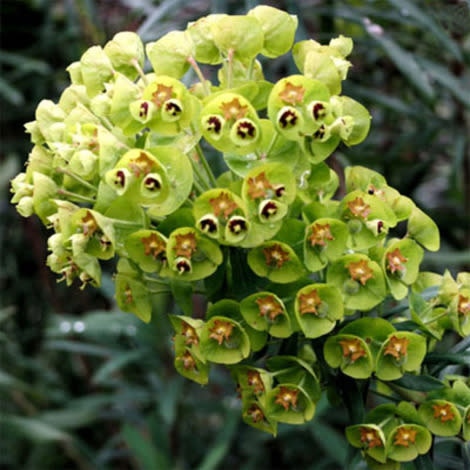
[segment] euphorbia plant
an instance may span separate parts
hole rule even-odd
[[[470,433],[470,391],[467,377],[455,376],[434,378],[429,392],[430,375],[439,373],[429,359],[447,330],[464,337],[470,333],[470,273],[460,273],[456,278],[418,271],[425,250],[437,251],[440,237],[435,223],[410,200],[388,185],[383,176],[364,167],[346,167],[344,189],[339,190],[340,177],[324,162],[340,144],[357,146],[369,133],[370,115],[360,103],[340,93],[350,65],[351,39],[341,36],[322,46],[312,39],[293,44],[298,19],[278,9],[260,5],[243,16],[211,15],[144,46],[134,33],[119,33],[103,48],[94,46],[68,68],[72,84],[64,90],[58,104],[43,100],[36,110],[36,120],[25,125],[34,145],[26,170],[12,181],[13,200],[22,216],[36,215],[55,232],[49,239],[48,266],[70,285],[77,278],[83,285],[100,285],[102,260],[117,259],[114,279],[118,306],[148,322],[153,314],[152,297],[172,291],[176,307],[168,316],[174,328],[175,369],[184,376],[203,385],[209,381],[212,364],[228,367],[241,397],[241,414],[245,423],[275,435],[278,423],[300,424],[312,419],[321,394],[328,388],[330,399],[341,398],[351,413],[351,425],[345,431],[351,445],[360,448],[371,468],[395,468],[430,451],[433,436],[457,436],[467,441]],[[270,59],[291,51],[299,72],[273,83],[265,80],[258,54]],[[365,400],[368,390],[381,394],[387,401],[363,416],[353,407]],[[198,64],[218,65],[218,85],[205,78]],[[191,300],[194,293],[205,297],[206,312],[194,311]],[[199,80],[187,88],[181,80],[192,66]],[[145,50],[154,72],[144,74]],[[207,160],[203,151],[212,148],[212,161]],[[213,173],[224,161],[227,171]]]

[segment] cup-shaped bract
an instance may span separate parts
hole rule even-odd
[[[147,324],[151,319],[152,311],[152,306],[149,291],[143,282],[126,274],[121,274],[118,272],[115,277],[116,289],[115,297],[118,305],[121,310],[135,314],[139,318]]]
[[[166,250],[167,238],[156,230],[146,229],[140,229],[127,237],[125,241],[125,247],[131,259],[136,262],[143,271],[152,273],[161,271],[162,267],[167,265]]]
[[[89,97],[93,97],[100,93],[104,89],[104,84],[112,80],[114,72],[111,61],[100,46],[93,46],[86,51],[82,56],[80,60],[80,69],[81,77],[86,88]]]
[[[343,373],[357,379],[364,379],[371,376],[374,368],[372,354],[369,347],[365,341],[358,336],[349,334],[338,334],[340,335],[330,336],[325,343],[324,348],[324,356],[327,363],[330,367],[337,368],[339,367]]]
[[[194,57],[198,62],[210,64],[218,64],[222,62],[223,58],[219,50],[214,41],[211,29],[211,24],[215,23],[220,19],[227,15],[221,14],[211,14],[196,21],[188,24],[187,31],[191,38],[194,48]]]
[[[237,383],[239,392],[243,401],[255,399],[264,406],[266,403],[266,394],[272,389],[272,378],[270,373],[264,369],[248,366],[241,365],[239,366],[234,366],[231,370],[232,375]]]
[[[182,227],[171,232],[167,244],[167,255],[168,265],[174,276],[182,280],[191,281],[202,279],[211,275],[222,262],[223,257],[219,247],[215,242],[202,236],[193,227]]]
[[[394,428],[388,435],[387,442],[387,457],[396,461],[403,462],[408,462],[413,460],[419,456],[425,454],[429,451],[432,444],[432,437],[430,432],[423,426],[415,424],[407,423]]]
[[[376,365],[376,374],[379,379],[384,380],[395,380],[401,377],[406,372],[415,371],[419,369],[426,353],[426,340],[424,336],[409,332],[395,332],[390,334],[386,341],[383,344],[378,354]]]
[[[242,410],[242,418],[245,423],[255,428],[271,434],[276,437],[277,431],[277,422],[269,416],[267,415],[266,410],[257,400],[249,399],[243,401]]]
[[[315,405],[304,389],[300,386],[296,384],[287,383],[283,383],[272,389],[267,398],[267,412],[269,417],[279,422],[294,424],[302,424],[312,419],[315,411]]]
[[[346,247],[349,236],[349,231],[347,225],[343,222],[337,219],[329,218],[318,218],[306,228],[304,242],[304,261],[307,268],[313,272],[321,270],[327,265],[329,261],[333,261],[341,256],[346,251]]]
[[[354,447],[362,449],[366,454],[375,460],[382,463],[386,463],[386,439],[381,427],[375,424],[370,423],[360,424],[346,427],[346,436],[349,443]]]
[[[454,436],[458,434],[461,428],[462,422],[461,414],[455,404],[449,401],[441,399],[435,399],[423,402],[420,406],[418,410],[419,417],[422,419],[428,429],[437,436]]]
[[[231,318],[217,315],[210,318],[204,325],[201,331],[200,338],[200,344],[201,352],[205,359],[211,362],[222,364],[235,364],[248,357],[250,350],[250,341],[248,335],[243,327],[236,321]]]
[[[243,299],[240,304],[241,313],[246,322],[253,328],[260,331],[266,331],[272,336],[282,338],[289,337],[292,333],[291,320],[284,304],[278,296],[270,292],[263,291],[251,295]]]
[[[378,264],[370,259],[367,255],[357,253],[343,256],[339,258],[328,266],[327,275],[327,283],[336,285],[342,293],[344,298],[344,304],[346,308],[366,311],[371,309],[380,303],[385,297],[387,292],[384,273]]]
[[[174,341],[175,358],[174,363],[175,368],[181,375],[202,385],[208,384],[210,364],[202,361],[200,357],[195,351],[195,346],[187,346],[187,339],[182,335],[180,334],[175,336]]]
[[[307,338],[316,338],[324,335],[330,332],[335,326],[337,321],[343,319],[343,304],[341,294],[338,288],[334,285],[322,284],[310,284],[304,287],[297,292],[295,302],[295,312],[296,318],[301,330]]]
[[[114,69],[131,79],[135,79],[138,75],[138,68],[143,68],[145,58],[143,45],[141,40],[137,34],[129,31],[117,33],[112,40],[107,43],[104,48],[104,52],[109,58]]]
[[[297,255],[291,247],[284,243],[272,240],[250,250],[248,254],[248,264],[255,274],[262,277],[266,277],[271,281],[284,284],[295,281],[301,277],[305,271]]]

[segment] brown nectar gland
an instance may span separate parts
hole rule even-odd
[[[144,251],[146,256],[152,256],[156,259],[160,254],[165,252],[166,247],[165,243],[157,234],[153,233],[146,237],[141,238],[141,241],[144,246]]]
[[[281,386],[276,396],[275,403],[281,405],[286,412],[290,408],[295,410],[297,406],[298,396],[299,391],[288,387]]]
[[[343,357],[347,358],[353,363],[360,358],[367,356],[367,352],[363,347],[360,340],[357,338],[348,339],[340,340],[339,343],[342,347]]]
[[[247,182],[248,182],[248,195],[253,199],[261,198],[267,196],[267,190],[273,188],[272,184],[268,180],[264,171],[254,177],[250,177]]]
[[[221,192],[219,196],[215,198],[210,199],[209,203],[212,207],[214,215],[218,218],[222,213],[224,218],[228,218],[237,208],[238,210],[238,205],[233,201],[229,194],[225,192]]]
[[[448,421],[452,421],[455,419],[455,415],[451,408],[450,404],[446,403],[448,404],[439,405],[439,404],[432,405],[432,407],[434,411],[434,419],[438,419],[443,423],[444,423]]]
[[[264,317],[267,316],[271,321],[275,321],[276,318],[284,313],[283,306],[271,295],[260,297],[255,301],[259,308],[260,316]]]
[[[278,96],[283,102],[294,105],[302,103],[306,89],[300,85],[296,86],[289,82],[286,82],[284,89],[280,92]]]
[[[163,105],[163,103],[172,98],[173,91],[173,87],[171,86],[166,86],[162,84],[158,84],[157,87],[156,91],[152,93],[152,100],[156,107],[159,108]]]
[[[91,236],[97,231],[98,227],[98,225],[93,215],[90,211],[87,211],[85,216],[81,219],[83,231],[84,236]]]
[[[360,197],[356,197],[353,201],[349,201],[347,204],[349,210],[353,216],[364,219],[364,220],[367,219],[368,215],[369,215],[371,210],[370,205],[364,202],[364,200]]]
[[[407,354],[407,348],[409,343],[409,339],[403,337],[399,338],[393,335],[388,341],[384,352],[384,356],[388,355],[392,355],[394,357],[398,360],[404,358]]]
[[[394,445],[397,446],[409,447],[410,442],[414,445],[416,438],[417,430],[412,428],[400,427],[397,431],[394,437]]]
[[[248,371],[247,374],[247,381],[249,386],[253,387],[253,392],[257,394],[262,393],[266,390],[265,389],[263,381],[262,381],[260,373],[257,371]]]
[[[154,163],[152,159],[147,156],[143,151],[137,158],[132,159],[128,165],[129,169],[133,172],[136,177],[138,178],[142,175],[150,174],[154,166]]]
[[[387,260],[387,268],[392,274],[398,271],[403,271],[405,268],[405,263],[409,260],[403,256],[399,248],[396,249],[386,254]]]
[[[182,362],[184,370],[195,370],[196,368],[196,363],[189,350],[186,349],[183,355],[181,356],[176,357],[176,361]]]
[[[368,266],[368,262],[365,260],[360,260],[356,262],[350,262],[346,267],[349,271],[351,278],[356,281],[358,280],[362,285],[365,285],[367,281],[373,277],[373,270]]]
[[[329,224],[320,225],[322,224],[313,224],[311,227],[312,233],[308,238],[310,242],[312,247],[316,245],[321,246],[326,246],[328,241],[335,240],[331,232]]]
[[[197,246],[195,234],[191,232],[184,234],[176,235],[175,239],[176,243],[173,247],[176,256],[181,256],[190,259],[192,255],[196,250]]]
[[[258,405],[254,404],[250,406],[250,407],[247,411],[247,415],[251,418],[254,423],[260,422],[264,420],[264,414]]]
[[[227,321],[219,320],[215,320],[213,326],[209,329],[210,333],[209,338],[215,339],[220,346],[224,341],[224,340],[228,340],[232,334],[232,332],[234,325]]]
[[[315,289],[306,294],[301,294],[299,297],[299,310],[301,315],[309,313],[313,314],[318,315],[317,307],[321,306],[322,301],[320,298],[316,289]]]
[[[266,264],[270,267],[275,267],[278,269],[282,267],[284,263],[290,260],[289,252],[283,250],[281,244],[275,244],[265,248],[262,250],[266,260]]]
[[[360,427],[359,430],[361,435],[360,439],[362,443],[366,444],[369,449],[377,447],[382,447],[383,445],[382,441],[376,429],[373,429],[364,427]]]
[[[220,110],[221,110],[226,120],[234,119],[236,120],[244,118],[248,112],[248,106],[242,106],[238,98],[234,98],[232,101],[225,103],[220,104]]]

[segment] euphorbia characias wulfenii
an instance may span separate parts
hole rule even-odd
[[[26,170],[12,181],[13,202],[22,216],[36,214],[50,229],[48,266],[68,283],[101,285],[101,261],[114,259],[117,306],[147,322],[160,313],[152,311],[152,297],[173,293],[174,362],[177,372],[203,386],[211,380],[211,366],[229,369],[239,391],[241,416],[248,425],[276,435],[278,423],[301,424],[312,419],[323,389],[335,389],[356,421],[345,431],[350,444],[360,449],[373,468],[397,468],[398,462],[410,461],[429,451],[432,435],[469,437],[470,390],[467,377],[441,375],[420,381],[422,375],[438,374],[433,353],[448,330],[463,337],[470,333],[470,274],[461,272],[456,278],[419,271],[425,250],[437,251],[440,235],[434,222],[408,198],[389,186],[382,175],[360,166],[345,168],[345,185],[326,162],[336,148],[360,144],[369,133],[370,115],[360,103],[340,93],[351,62],[352,40],[341,35],[323,46],[312,39],[294,44],[297,18],[272,7],[258,6],[244,16],[210,15],[144,46],[135,33],[121,33],[103,47],[94,46],[68,68],[72,82],[57,104],[46,100],[37,105],[36,120],[25,125],[33,143]],[[265,79],[258,56],[273,59],[291,51],[299,71],[272,83]],[[376,392],[390,402],[358,418],[359,403]],[[196,311],[191,298],[196,293],[205,297],[205,312]],[[153,68],[144,72],[145,52]],[[191,68],[194,74],[181,80]]]

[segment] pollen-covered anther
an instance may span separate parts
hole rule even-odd
[[[146,256],[151,256],[156,259],[160,254],[165,253],[166,245],[164,241],[155,233],[153,233],[146,237],[141,238],[141,241],[144,247],[144,252]]]
[[[279,207],[278,203],[275,202],[277,201],[270,200],[266,200],[262,202],[261,201],[259,208],[259,213],[262,218],[269,219],[274,217],[278,213]]]
[[[196,238],[194,233],[188,232],[189,233],[176,235],[175,240],[175,244],[173,247],[176,256],[184,257],[189,259],[196,250],[197,246]]]
[[[343,357],[348,359],[353,363],[360,358],[367,356],[367,352],[363,347],[360,340],[356,338],[346,339],[338,341],[342,348]]]
[[[400,427],[397,431],[394,437],[394,445],[397,446],[409,447],[410,443],[414,444],[416,440],[417,430],[412,428]]]
[[[458,306],[458,313],[465,316],[470,315],[470,297],[466,297],[460,294],[459,293]]]
[[[239,216],[234,216],[229,219],[229,220],[227,224],[228,230],[234,235],[239,235],[247,232],[248,228],[247,220],[243,217]]]
[[[233,125],[230,132],[230,136],[233,142],[238,145],[243,146],[248,145],[256,141],[258,137],[258,129],[256,124],[252,120],[245,118],[236,121]]]
[[[368,216],[370,214],[371,210],[370,206],[360,197],[356,197],[353,201],[349,201],[347,204],[349,210],[352,215],[356,217],[361,218],[365,220]]]
[[[145,177],[142,182],[143,188],[147,191],[151,193],[157,193],[160,191],[162,183],[160,175],[156,173],[152,173],[145,176]]]
[[[220,105],[220,109],[222,112],[226,120],[230,120],[232,119],[236,120],[244,118],[248,112],[248,107],[241,104],[238,98],[234,98],[229,102],[223,103]]]
[[[209,204],[212,206],[214,214],[217,217],[224,216],[222,217],[227,218],[239,207],[236,203],[232,198],[227,192],[221,192],[217,197],[209,200]]]
[[[317,245],[320,246],[326,246],[328,241],[335,240],[331,233],[330,226],[331,225],[327,224],[321,225],[323,224],[316,223],[311,226],[312,233],[308,238],[312,247]]]
[[[298,124],[301,119],[301,115],[300,115],[299,111],[294,108],[289,106],[284,106],[279,112],[277,116],[277,120],[278,124],[281,129],[286,130],[294,128]]]
[[[387,268],[392,274],[396,272],[405,270],[405,263],[409,260],[403,256],[399,248],[396,249],[386,254],[387,262]]]
[[[383,445],[382,440],[381,440],[377,430],[375,429],[364,427],[360,427],[359,430],[361,435],[360,438],[361,442],[366,445],[367,448],[371,449],[377,447],[382,447]]]
[[[253,388],[253,392],[257,394],[265,392],[265,388],[259,372],[251,370],[247,372],[247,381],[249,386]]]
[[[405,338],[406,337],[399,338],[396,336],[392,336],[388,341],[384,352],[384,356],[389,355],[394,356],[397,360],[401,360],[402,358],[406,357],[407,353],[407,348],[409,344],[409,339]]]
[[[198,226],[201,231],[207,233],[209,236],[214,235],[212,236],[217,235],[218,231],[218,222],[216,217],[211,214],[208,214],[204,216],[198,221]]]
[[[250,407],[246,412],[253,422],[253,423],[257,423],[263,421],[265,417],[264,414],[258,405],[254,404],[250,406]]]
[[[281,405],[286,412],[290,409],[295,410],[297,406],[298,396],[299,391],[288,387],[281,386],[277,394],[276,393],[276,398],[275,403]]]
[[[266,265],[270,267],[275,267],[278,269],[282,267],[284,263],[290,260],[289,252],[285,251],[280,244],[274,244],[270,246],[263,249],[263,253],[265,257],[266,261]]]
[[[213,326],[209,329],[210,333],[209,337],[217,341],[219,345],[220,345],[231,337],[233,328],[234,325],[230,322],[221,320],[215,320]]]
[[[247,182],[248,184],[248,194],[251,199],[255,199],[265,197],[267,196],[267,190],[273,188],[273,186],[267,178],[264,170],[257,175],[249,178]]]
[[[280,92],[278,96],[283,102],[288,103],[294,105],[294,106],[303,102],[304,95],[306,90],[302,85],[296,86],[290,82],[286,82],[284,89]]]
[[[181,333],[185,338],[185,344],[188,345],[198,345],[199,341],[199,339],[195,329],[190,325],[186,322],[182,321],[182,329]]]
[[[178,257],[175,261],[175,265],[176,271],[180,274],[190,273],[192,270],[192,266],[190,260],[184,257]]]
[[[81,219],[81,223],[83,231],[84,236],[91,236],[97,231],[98,227],[98,225],[93,214],[89,211],[87,211],[85,216]]]
[[[182,356],[178,356],[174,359],[179,362],[182,362],[183,368],[186,370],[195,370],[196,368],[196,363],[189,350],[186,349]]]
[[[158,84],[157,87],[156,91],[152,93],[152,96],[153,102],[157,108],[160,108],[164,103],[172,98],[173,91],[173,87],[171,86],[166,86],[162,84]]]
[[[369,266],[367,260],[360,260],[356,262],[351,262],[345,266],[349,271],[351,279],[358,281],[364,286],[369,279],[373,278],[373,270]]]
[[[305,314],[310,313],[317,315],[319,314],[318,307],[322,304],[322,300],[321,300],[317,290],[314,289],[309,292],[305,294],[301,294],[299,297],[299,311],[301,315]]]
[[[444,423],[448,421],[452,421],[455,419],[455,415],[451,408],[450,404],[447,403],[442,405],[436,404],[432,405],[432,407],[434,411],[434,416],[433,414],[434,419],[437,419]]]
[[[203,125],[206,131],[211,134],[212,138],[219,139],[222,135],[222,131],[225,124],[225,120],[221,116],[215,115],[208,115],[203,121]]]
[[[258,306],[260,316],[264,317],[268,317],[270,321],[275,321],[278,316],[284,314],[284,310],[281,304],[271,295],[267,295],[259,298],[255,301]]]

